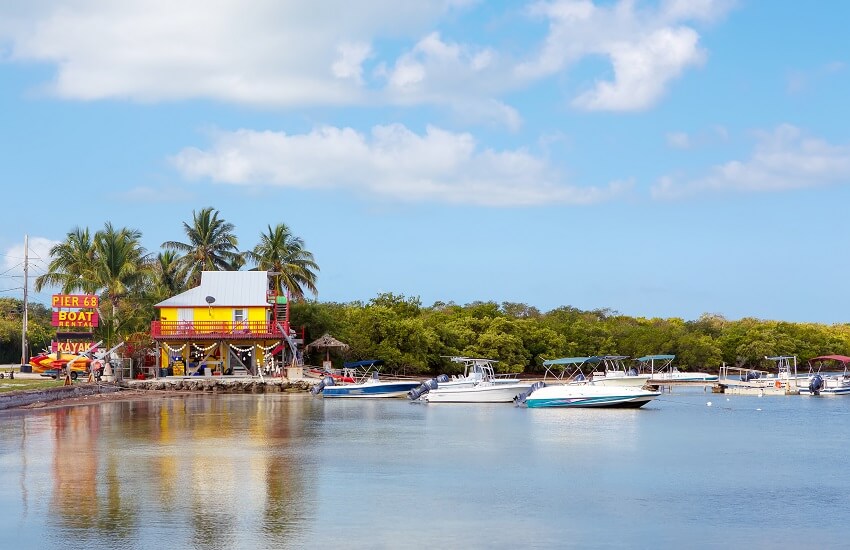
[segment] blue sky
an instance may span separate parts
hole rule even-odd
[[[84,0],[19,2],[0,1],[0,174],[7,206],[0,221],[1,296],[19,296],[23,235],[29,234],[36,274],[44,271],[49,247],[77,225],[97,230],[106,222],[141,229],[145,246],[155,253],[165,240],[182,240],[182,224],[198,209],[212,205],[235,226],[241,249],[252,248],[267,225],[285,222],[304,239],[321,267],[318,299],[330,301],[368,300],[383,291],[421,297],[423,303],[486,300],[524,302],[546,310],[566,304],[585,309],[608,308],[633,316],[695,318],[703,314],[831,323],[848,321],[850,130],[846,113],[850,86],[850,46],[844,27],[850,8],[837,0],[807,7],[788,1],[717,0],[484,2],[461,0],[401,3],[388,0],[294,2],[232,0],[187,2]]]

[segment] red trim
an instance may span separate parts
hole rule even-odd
[[[238,322],[228,321],[152,321],[151,326],[151,338],[167,338],[184,339],[188,337],[194,337],[240,339],[276,339],[281,337],[281,332],[277,329],[275,322],[257,321],[242,321]]]

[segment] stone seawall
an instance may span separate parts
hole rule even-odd
[[[116,392],[120,389],[116,385],[102,384],[90,384],[86,385],[79,385],[65,386],[35,390],[17,391],[5,393],[0,393],[0,410],[31,405],[40,402],[44,403],[99,394]]]
[[[121,387],[138,390],[173,391],[209,393],[281,393],[308,392],[313,386],[314,382],[303,380],[292,381],[278,378],[256,379],[226,379],[210,378],[192,379],[184,378],[167,379],[139,380],[127,380],[120,382]]]

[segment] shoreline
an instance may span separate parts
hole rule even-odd
[[[162,378],[146,380],[126,380],[122,381],[90,384],[77,384],[37,390],[16,390],[0,394],[0,411],[9,410],[35,410],[130,400],[142,400],[183,397],[199,395],[270,394],[308,394],[313,382],[308,379],[301,380],[244,378],[229,380],[209,378],[196,379],[174,378]]]

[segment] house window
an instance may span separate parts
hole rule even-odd
[[[234,329],[247,329],[247,309],[233,309],[233,317]]]
[[[177,310],[178,332],[183,333],[188,333],[192,331],[194,327],[194,310],[191,308],[180,308]]]

